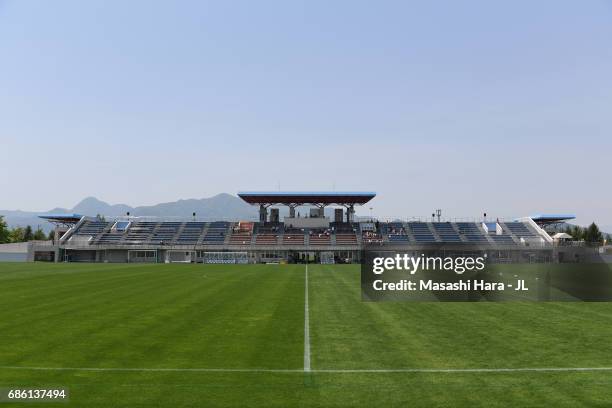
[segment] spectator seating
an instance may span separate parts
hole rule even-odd
[[[485,236],[483,231],[479,229],[478,224],[471,222],[457,222],[456,225],[458,227],[460,234],[466,238],[468,242],[477,243],[487,243],[488,241],[486,236]]]
[[[250,245],[252,237],[254,222],[237,222],[232,227],[232,233],[230,237],[229,244],[232,245]]]
[[[352,232],[350,233],[336,233],[336,244],[339,245],[356,245],[357,243],[357,236]]]
[[[381,232],[382,236],[387,236],[390,242],[400,243],[409,241],[409,237],[402,222],[391,222],[387,223],[380,224]]]
[[[75,235],[85,235],[96,236],[101,233],[112,225],[114,223],[101,220],[85,220],[78,229],[75,233]]]
[[[207,224],[208,228],[202,240],[202,244],[207,245],[221,245],[224,243],[230,224],[229,222],[221,221],[216,222],[212,222]]]
[[[362,242],[367,244],[372,243],[380,243],[384,242],[382,237],[379,233],[370,231],[364,231],[362,234]]]
[[[257,224],[256,228],[255,243],[257,245],[277,245],[279,236],[283,231],[283,224],[275,222],[274,223],[270,222],[270,223]]]
[[[183,227],[176,239],[175,244],[180,245],[195,245],[198,241],[204,230],[206,223],[204,222],[199,222],[194,221],[190,222],[186,222]]]
[[[528,238],[535,237],[538,235],[524,224],[525,223],[514,221],[516,222],[506,222],[505,225],[509,231],[519,238]]]
[[[266,232],[262,233],[258,233],[255,238],[255,244],[258,245],[277,245],[278,241],[278,234],[276,233],[269,232]]]
[[[428,227],[427,223],[421,222],[409,222],[407,225],[415,239],[419,243],[429,243],[436,242],[436,239]]]
[[[172,243],[182,224],[182,222],[163,222],[156,228],[151,238],[151,242],[154,244],[167,245]]]
[[[103,244],[118,244],[121,240],[123,237],[124,233],[120,231],[110,230],[112,231],[105,232],[98,237],[96,243]]]
[[[282,237],[282,241],[283,245],[304,245],[305,240],[304,235],[304,231],[299,229],[293,228],[286,228]]]
[[[139,221],[135,218],[129,221],[106,221],[98,219],[84,219],[72,235],[83,237],[94,237],[89,240],[79,240],[90,245],[191,245],[223,245],[248,246],[252,244],[258,246],[269,245],[302,246],[307,242],[313,246],[332,246],[332,242],[339,246],[356,246],[360,244],[385,243],[405,244],[450,243],[466,242],[471,243],[508,245],[519,244],[519,238],[538,238],[537,232],[530,224],[519,221],[500,223],[503,232],[500,236],[494,233],[485,234],[480,222],[401,222],[377,223],[365,222],[369,226],[364,229],[360,223],[332,223],[329,228],[311,229],[285,228],[283,223],[264,223],[244,222],[232,223],[223,221],[211,222],[161,222]],[[120,228],[115,227],[121,222]]]
[[[335,235],[335,239],[336,245],[357,245],[358,242],[356,233],[357,234],[359,230],[359,224],[354,223],[342,222],[335,222],[330,224],[330,228],[331,232]]]
[[[122,244],[133,245],[137,245],[147,243],[149,242],[149,238],[158,223],[153,222],[132,222],[128,231],[125,235],[122,241]]]
[[[315,230],[309,230],[309,241],[310,245],[331,245],[331,240],[330,231],[326,229],[322,230],[319,229]]]
[[[435,230],[440,238],[440,241],[445,242],[462,242],[460,235],[457,233],[450,222],[434,222],[432,224]]]

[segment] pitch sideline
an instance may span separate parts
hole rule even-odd
[[[311,369],[310,373],[334,373],[338,374],[349,373],[417,373],[490,373],[523,372],[585,372],[612,371],[612,367],[523,367],[519,368],[408,368],[386,369]],[[82,371],[105,372],[189,372],[230,373],[234,372],[239,373],[303,373],[305,369],[277,369],[255,368],[146,368],[124,367],[48,367],[26,366],[0,366],[0,370],[19,370],[42,371]]]

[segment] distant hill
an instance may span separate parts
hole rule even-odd
[[[55,208],[48,211],[38,212],[32,212],[9,210],[0,210],[0,215],[3,215],[7,223],[11,227],[31,225],[35,228],[39,225],[46,231],[51,230],[51,224],[37,217],[39,215],[57,213],[76,213],[90,216],[103,215],[109,217],[123,216],[128,212],[133,216],[182,217],[186,219],[196,212],[198,218],[207,219],[243,219],[248,220],[257,218],[257,209],[247,204],[239,198],[229,194],[223,193],[209,198],[197,199],[187,199],[147,206],[132,207],[125,204],[109,204],[94,197],[87,197],[70,209],[60,208]]]
[[[132,207],[125,204],[110,204],[93,197],[88,197],[82,200],[71,209],[55,208],[48,211],[36,212],[31,212],[16,210],[0,210],[0,215],[3,215],[7,223],[11,227],[31,225],[35,228],[40,225],[47,232],[52,229],[51,224],[39,218],[38,215],[54,213],[76,213],[90,216],[103,215],[109,217],[123,216],[129,211],[132,216],[173,217],[189,218],[194,211],[200,219],[219,219],[256,220],[258,216],[258,209],[247,204],[236,196],[223,193],[208,198],[198,199],[183,199],[176,201],[147,206]],[[612,233],[612,225],[601,225],[600,229],[606,233]],[[281,207],[280,212],[281,218],[289,213],[286,207]],[[325,212],[328,217],[333,218],[333,210],[328,208]],[[299,206],[296,210],[307,214],[307,209]],[[563,225],[561,231],[567,226]]]

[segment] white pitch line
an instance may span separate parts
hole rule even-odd
[[[381,369],[313,369],[308,371],[314,373],[334,373],[338,374],[347,373],[374,373],[483,373],[529,372],[585,372],[612,371],[612,367],[524,367],[522,368],[415,368]],[[276,369],[254,368],[140,368],[118,367],[52,367],[20,366],[0,366],[0,370],[57,371],[82,371],[105,372],[193,372],[216,373],[303,373],[304,369]]]
[[[612,367],[521,367],[517,368],[432,368],[409,368],[387,369],[323,369],[313,370],[313,372],[326,373],[493,373],[516,372],[577,372],[600,371],[612,371]]]
[[[20,370],[43,371],[84,371],[107,372],[185,372],[236,373],[303,373],[303,369],[276,369],[254,368],[147,368],[125,367],[51,367],[19,366],[0,366],[0,370]]]
[[[304,372],[310,372],[311,370],[310,342],[309,321],[309,311],[308,274],[308,264],[306,264],[305,273],[305,291],[304,314]]]

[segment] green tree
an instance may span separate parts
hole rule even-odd
[[[574,240],[579,241],[583,239],[583,237],[582,228],[576,225],[571,228],[569,233],[573,238]]]
[[[33,238],[33,230],[31,226],[29,225],[25,227],[23,234],[23,242],[28,242],[32,240]]]
[[[0,244],[6,243],[10,242],[10,232],[4,219],[4,218],[5,217],[0,215]]]
[[[55,235],[54,231],[52,230],[51,230],[48,235],[47,239],[51,241],[54,241]]]
[[[42,230],[39,225],[38,228],[36,230],[33,235],[33,239],[36,240],[40,240],[40,241],[48,239],[47,238],[47,237],[43,230]]]
[[[589,243],[601,243],[603,240],[603,235],[596,224],[594,222],[585,230],[584,235],[584,240]]]
[[[10,231],[10,242],[15,243],[23,242],[24,238],[24,229],[20,227],[16,227]]]

